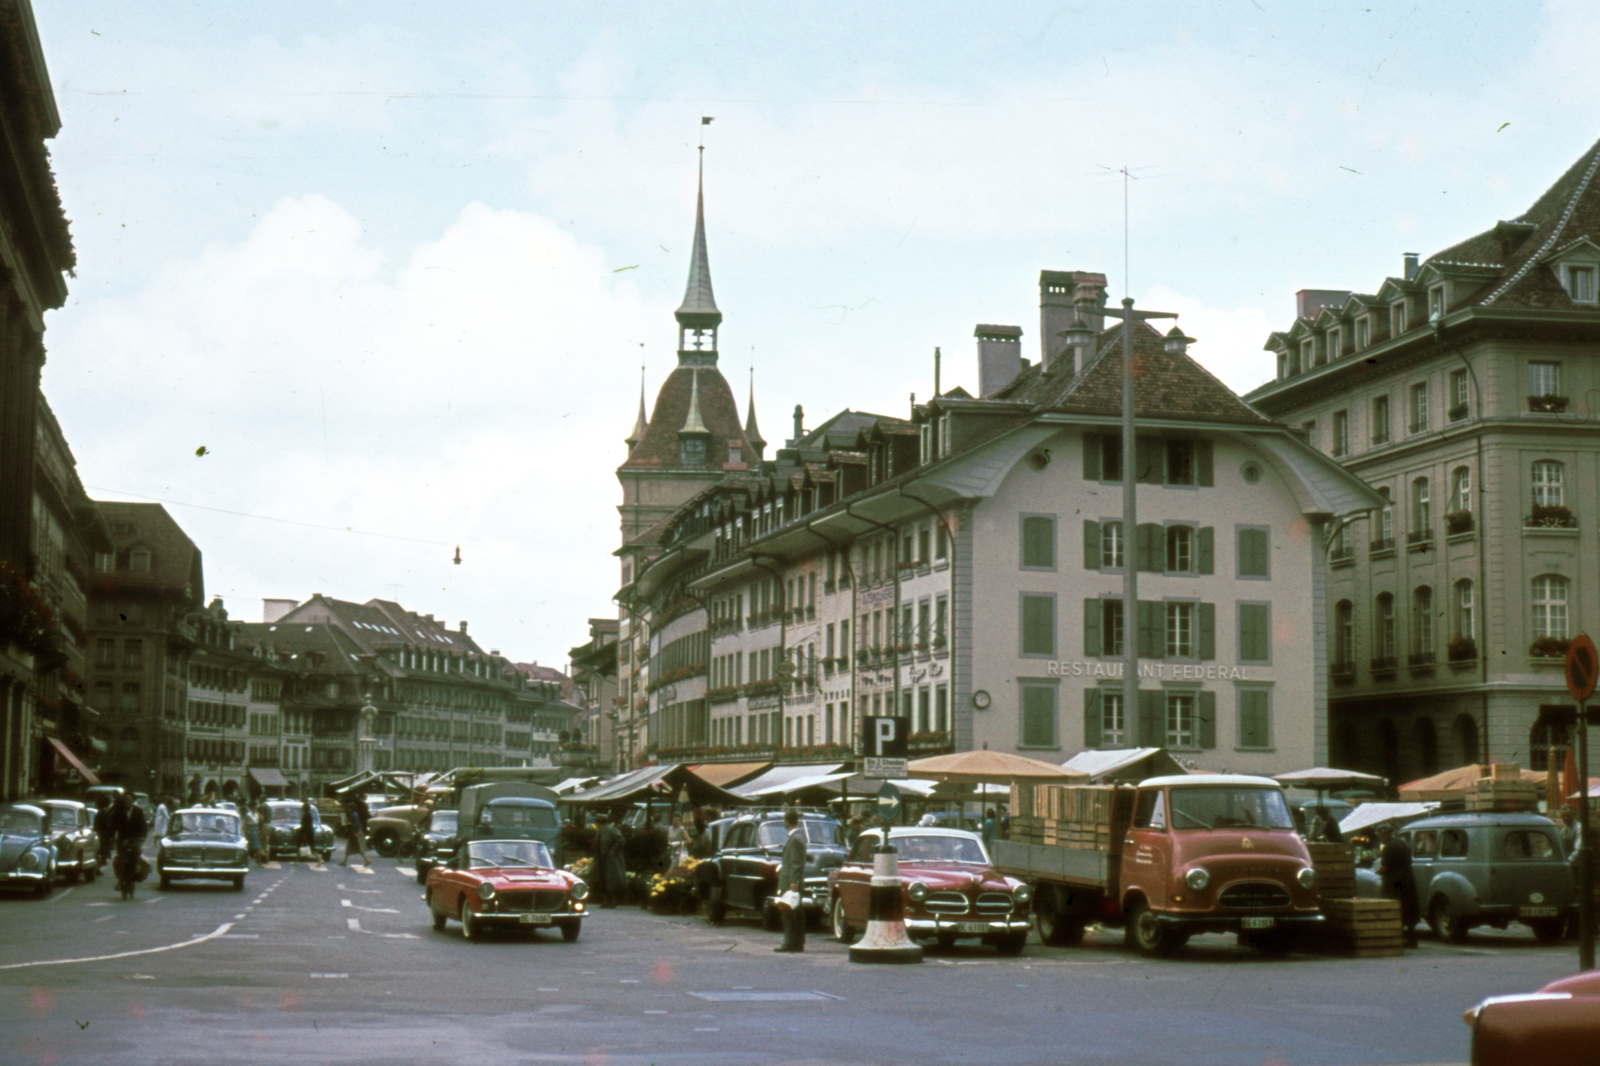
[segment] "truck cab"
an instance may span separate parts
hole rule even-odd
[[[462,789],[458,818],[458,840],[462,843],[477,839],[531,839],[545,843],[558,866],[564,860],[560,852],[561,819],[558,806],[559,796],[549,787],[518,782],[471,785]]]

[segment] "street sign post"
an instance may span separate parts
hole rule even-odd
[[[1578,821],[1579,955],[1580,970],[1586,971],[1595,968],[1595,927],[1593,873],[1593,853],[1590,840],[1589,815],[1588,716],[1585,702],[1593,695],[1600,666],[1594,642],[1587,634],[1580,634],[1571,640],[1565,662],[1565,677],[1569,692],[1579,703],[1575,722],[1576,758],[1579,780]]]
[[[910,719],[888,716],[863,716],[863,776],[869,779],[904,779],[908,777],[907,743]]]
[[[887,780],[880,788],[878,792],[878,812],[885,824],[884,842],[888,841],[888,827],[893,825],[899,814],[901,806],[901,794],[897,787]]]

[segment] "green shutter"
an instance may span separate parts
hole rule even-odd
[[[1087,688],[1085,692],[1085,700],[1083,742],[1086,749],[1098,748],[1102,741],[1102,704],[1101,693],[1098,688]]]
[[[1100,523],[1096,521],[1085,520],[1083,524],[1084,560],[1085,569],[1100,570],[1102,565],[1101,532]]]
[[[1029,567],[1051,567],[1055,566],[1054,549],[1054,520],[1048,517],[1033,516],[1024,518],[1022,522],[1022,565]]]
[[[1136,441],[1135,456],[1136,454],[1137,479],[1138,483],[1163,484],[1165,479],[1163,439],[1151,437],[1138,437]]]
[[[1198,530],[1198,555],[1199,573],[1203,575],[1209,575],[1214,573],[1214,528],[1210,526],[1204,526]]]
[[[1051,686],[1037,685],[1022,686],[1022,742],[1025,747],[1045,747],[1054,746],[1054,712],[1055,688]]]
[[[1140,689],[1138,693],[1137,747],[1164,747],[1166,738],[1164,694],[1158,690]]]
[[[1239,657],[1241,661],[1254,662],[1264,662],[1270,660],[1269,627],[1269,607],[1264,604],[1241,604],[1239,608]]]
[[[1082,435],[1083,445],[1083,476],[1086,480],[1097,481],[1102,479],[1101,438],[1097,433],[1085,430]]]
[[[1164,527],[1158,523],[1140,523],[1137,527],[1137,557],[1136,566],[1139,571],[1164,572],[1165,568],[1164,549]]]
[[[1202,487],[1212,487],[1214,483],[1213,462],[1213,443],[1208,440],[1198,440],[1195,445],[1195,459],[1197,484]]]
[[[1198,658],[1203,661],[1215,659],[1215,604],[1203,602],[1198,604],[1197,617]]]
[[[1269,713],[1269,692],[1259,689],[1239,690],[1240,746],[1248,748],[1264,748],[1270,746]]]
[[[1239,530],[1239,576],[1260,577],[1268,577],[1268,536],[1265,530],[1250,528]]]
[[[1159,601],[1137,601],[1137,624],[1138,655],[1143,658],[1165,658],[1164,625],[1164,604]]]
[[[1085,647],[1084,654],[1088,657],[1097,657],[1103,654],[1102,647],[1101,625],[1103,608],[1101,599],[1085,599],[1084,604],[1084,631]]]
[[[1197,731],[1200,747],[1204,749],[1216,748],[1216,695],[1214,691],[1204,690],[1199,693],[1197,712]]]
[[[1022,602],[1023,654],[1053,655],[1055,650],[1054,633],[1053,601],[1049,596],[1025,595]]]

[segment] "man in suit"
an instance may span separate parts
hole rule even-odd
[[[1418,940],[1415,926],[1420,918],[1420,909],[1412,863],[1413,855],[1405,839],[1396,835],[1388,824],[1380,824],[1377,828],[1381,849],[1376,871],[1383,880],[1383,893],[1385,897],[1399,900],[1401,907],[1401,922],[1405,946],[1418,947]]]
[[[800,827],[800,811],[791,806],[784,811],[784,823],[789,835],[783,850],[779,872],[777,890],[780,896],[787,892],[802,893],[804,888],[804,875],[807,852],[805,836]],[[778,952],[798,953],[805,951],[805,912],[803,906],[784,908],[780,906],[784,930],[784,943],[774,950]]]

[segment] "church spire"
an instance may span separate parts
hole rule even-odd
[[[692,376],[691,393],[688,411],[684,425],[679,432],[680,437],[695,435],[709,436],[711,432],[702,419],[700,411],[698,369],[692,369]]]
[[[764,449],[766,442],[760,435],[757,423],[755,408],[753,384],[753,369],[752,369],[745,427],[745,434],[755,453],[758,460],[764,459]]]
[[[641,367],[641,388],[638,413],[635,424],[629,436],[625,441],[629,448],[630,453],[637,444],[644,439],[648,426],[646,411],[644,373],[645,368]]]
[[[703,183],[703,151],[702,145],[698,182],[696,224],[688,279],[684,301],[675,314],[679,327],[679,347],[680,365],[715,366],[717,359],[717,332],[722,316],[715,303],[709,267],[705,233]],[[709,332],[709,347],[704,346]]]

